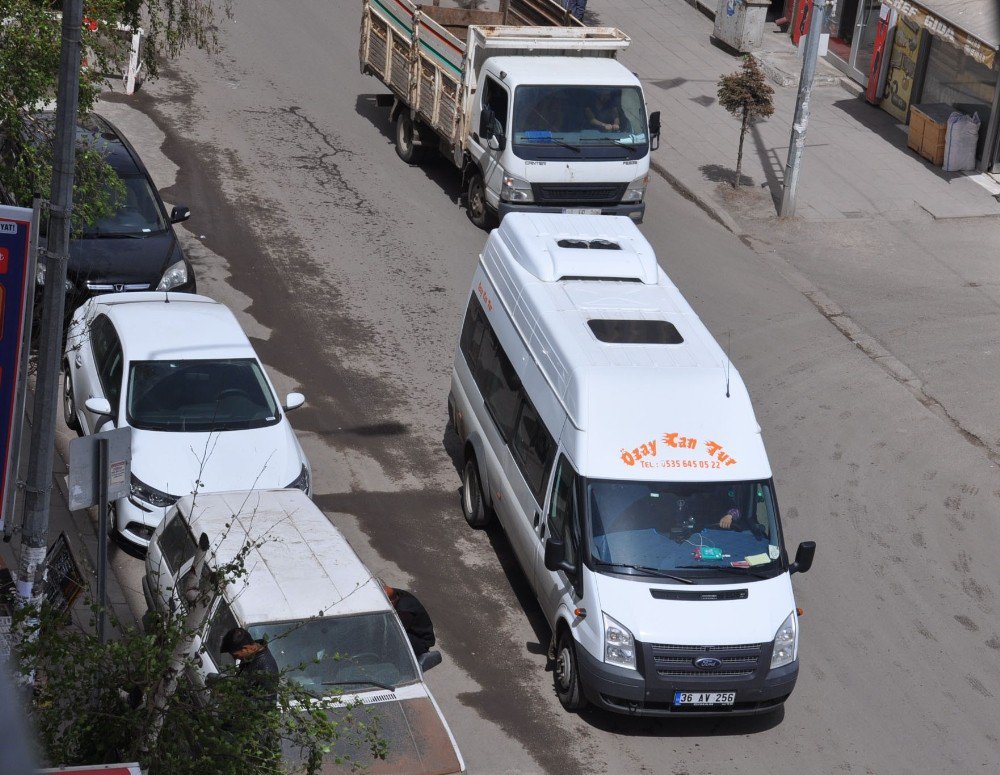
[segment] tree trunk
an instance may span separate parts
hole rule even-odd
[[[741,183],[741,173],[743,150],[745,136],[748,126],[749,110],[744,107],[738,149],[738,156],[735,176],[732,187],[737,188]]]

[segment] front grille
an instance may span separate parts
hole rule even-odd
[[[532,190],[535,202],[539,204],[554,204],[563,206],[586,205],[614,205],[619,204],[628,184],[532,184]]]
[[[666,678],[702,679],[712,679],[720,677],[749,678],[757,672],[765,644],[745,644],[729,646],[697,646],[662,644],[648,644],[654,668],[659,676]],[[694,665],[695,660],[703,657],[712,657],[722,661],[718,669],[702,669]]]
[[[145,291],[150,288],[150,284],[146,283],[123,283],[119,284],[107,283],[99,283],[87,282],[86,286],[89,291],[98,292],[132,292]]]

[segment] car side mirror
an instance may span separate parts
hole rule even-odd
[[[205,677],[205,685],[210,688],[217,684],[222,680],[222,676],[216,672],[210,672]]]
[[[418,659],[419,666],[422,672],[425,672],[442,663],[442,655],[440,651],[435,650],[422,653]]]
[[[546,568],[551,571],[562,571],[568,574],[575,573],[576,569],[575,565],[569,562],[565,558],[565,546],[562,538],[551,537],[546,540],[544,552],[544,564]]]
[[[301,393],[293,392],[288,394],[287,394],[283,411],[288,412],[294,410],[302,406],[305,402],[305,396]]]
[[[795,560],[789,567],[789,573],[803,572],[807,572],[812,566],[815,554],[816,546],[815,541],[806,541],[800,543],[797,550]]]
[[[484,106],[480,114],[479,131],[479,135],[483,140],[487,140],[493,135],[494,115],[494,111],[487,106]]]
[[[491,135],[487,141],[487,146],[492,150],[501,152],[505,149],[506,143],[506,138],[502,135],[495,133]]]
[[[171,209],[170,222],[173,224],[179,223],[189,219],[191,214],[189,208],[185,206],[176,206]]]
[[[109,401],[105,398],[92,397],[85,400],[85,407],[90,411],[95,414],[111,417],[113,415],[113,411]]]
[[[655,150],[659,147],[659,143],[661,130],[661,115],[660,111],[655,111],[649,115],[649,128],[651,143],[651,150]]]

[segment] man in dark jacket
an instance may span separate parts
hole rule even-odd
[[[280,672],[277,664],[267,645],[264,641],[255,640],[246,629],[238,627],[230,630],[224,635],[221,645],[221,651],[228,653],[239,662],[237,676],[244,681],[248,698],[259,704],[262,709],[273,708],[277,702],[277,691]]]
[[[394,588],[383,582],[383,588],[390,602],[395,609],[402,623],[416,656],[426,653],[436,642],[431,619],[427,611],[419,601],[412,593]]]

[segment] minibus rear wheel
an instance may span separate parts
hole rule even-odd
[[[588,702],[583,692],[579,672],[579,665],[575,652],[575,642],[568,628],[563,627],[559,635],[553,674],[556,693],[564,709],[568,711],[579,711],[586,707]]]
[[[475,456],[470,454],[466,458],[462,480],[462,503],[463,513],[468,524],[475,529],[483,529],[490,523],[491,519],[490,511],[486,505],[478,470],[478,466]]]

